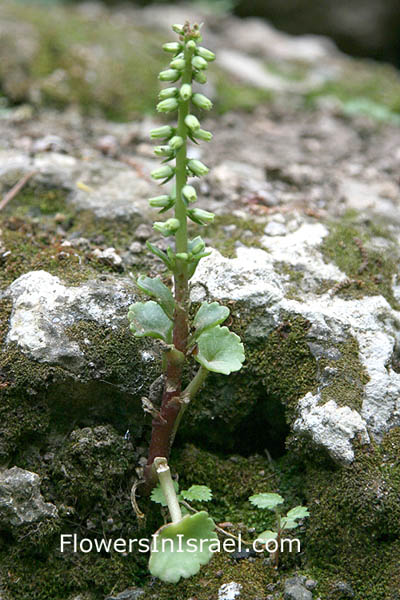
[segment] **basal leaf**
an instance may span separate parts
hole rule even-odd
[[[130,323],[130,327],[136,337],[140,337],[147,336],[164,340],[167,344],[172,342],[172,330],[173,324],[159,304],[153,301],[149,301],[144,303],[135,303],[129,308],[128,317]]]
[[[164,494],[160,485],[159,483],[152,491],[150,496],[151,500],[162,505],[162,506],[166,507],[167,505]],[[175,481],[173,481],[173,485],[176,493],[178,493],[179,489],[179,484]]]
[[[204,485],[193,485],[187,490],[182,490],[180,495],[186,500],[191,501],[195,500],[198,501],[204,501],[206,502],[212,500],[212,493],[211,489]]]
[[[274,493],[261,493],[250,496],[249,500],[252,504],[258,508],[274,510],[276,506],[283,503],[284,499],[278,494]]]
[[[184,516],[179,522],[166,525],[160,528],[153,539],[149,567],[150,573],[167,583],[177,583],[181,577],[186,578],[196,574],[202,565],[207,564],[212,557],[212,551],[210,547],[217,542],[218,538],[214,530],[215,526],[212,520],[204,510],[195,514]]]
[[[137,280],[137,284],[140,289],[147,294],[156,298],[161,306],[164,310],[169,318],[173,318],[175,304],[173,296],[169,288],[158,277],[153,279],[146,276],[140,276]]]
[[[308,516],[309,516],[309,511],[307,507],[304,507],[299,505],[289,511],[288,512],[286,516],[289,520],[293,520],[302,519]]]
[[[228,375],[232,372],[240,369],[245,358],[243,345],[238,336],[225,327],[216,326],[203,332],[198,339],[198,353],[195,358],[202,365],[209,371],[220,373]]]
[[[203,302],[197,312],[193,323],[196,330],[196,336],[200,335],[204,331],[212,327],[214,327],[222,323],[229,316],[230,312],[228,308],[219,304],[218,302],[206,303],[208,302]]]

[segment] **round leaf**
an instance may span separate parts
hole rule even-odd
[[[302,519],[308,516],[309,516],[309,511],[307,507],[304,507],[299,505],[289,511],[288,510],[287,516],[286,514],[287,519],[292,520]]]
[[[289,519],[286,517],[285,517],[281,519],[281,528],[286,530],[293,529],[294,529],[299,526],[299,523],[297,521]]]
[[[208,302],[203,302],[197,312],[193,323],[196,330],[196,336],[200,335],[204,331],[212,327],[214,327],[226,320],[230,313],[229,308],[222,306],[217,302],[207,303]]]
[[[261,493],[250,496],[249,500],[252,504],[258,508],[274,510],[276,506],[283,503],[284,499],[278,494],[274,493]]]
[[[149,567],[150,573],[167,583],[177,583],[181,577],[186,578],[196,574],[202,565],[207,564],[212,557],[211,545],[215,543],[218,539],[214,530],[215,526],[207,512],[203,511],[192,515],[184,516],[179,522],[166,525],[160,528],[153,539]]]
[[[212,494],[211,489],[204,485],[193,485],[187,490],[182,490],[180,495],[186,500],[191,501],[195,500],[209,502],[212,498]]]
[[[240,369],[245,358],[243,345],[240,340],[239,336],[232,332],[226,327],[217,326],[203,332],[198,339],[198,353],[195,358],[201,364],[209,371],[220,373],[228,375],[232,372]]]
[[[149,301],[144,303],[136,303],[129,308],[128,317],[131,324],[130,327],[134,334],[138,337],[148,336],[164,340],[167,343],[171,343],[172,339],[171,333],[173,324],[164,311],[155,301]]]
[[[275,540],[277,537],[277,532],[272,531],[270,530],[266,530],[259,535],[256,541],[266,544],[267,542],[271,540]]]
[[[146,276],[140,276],[137,280],[138,287],[147,294],[156,298],[161,306],[168,316],[169,318],[173,318],[175,304],[173,296],[170,290],[158,277],[153,279]]]

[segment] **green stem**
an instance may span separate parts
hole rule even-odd
[[[177,431],[184,413],[188,405],[197,393],[206,379],[208,372],[202,365],[193,379],[185,389],[182,393],[183,402],[177,417],[175,421],[171,436],[171,443],[173,443]]]
[[[156,457],[154,460],[154,466],[170,513],[171,519],[173,523],[179,522],[182,518],[180,506],[173,484],[173,482],[167,460],[163,457]]]

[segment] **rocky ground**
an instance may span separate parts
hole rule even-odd
[[[0,363],[0,599],[59,600],[148,599],[328,599],[391,600],[399,599],[400,389],[399,171],[400,161],[400,79],[393,69],[344,58],[325,38],[289,38],[257,20],[243,23],[231,17],[205,17],[205,44],[219,52],[219,67],[211,73],[209,91],[216,99],[216,109],[203,125],[215,133],[212,143],[191,150],[212,168],[198,186],[201,206],[217,212],[216,223],[208,228],[205,240],[215,250],[201,263],[193,280],[192,300],[217,299],[230,305],[233,329],[243,337],[247,359],[244,369],[233,376],[212,376],[184,423],[172,461],[184,484],[208,484],[213,488],[212,517],[248,534],[269,524],[252,510],[247,496],[259,491],[280,491],[291,506],[304,502],[312,514],[301,530],[302,554],[285,557],[279,572],[261,558],[241,560],[220,554],[195,577],[174,586],[148,580],[145,556],[60,554],[60,532],[89,536],[136,537],[139,529],[128,498],[137,466],[144,462],[150,419],[142,413],[141,398],[159,373],[161,351],[157,344],[135,339],[128,331],[127,308],[139,295],[133,280],[138,273],[159,274],[168,282],[163,266],[145,252],[146,239],[159,240],[150,227],[154,216],[146,200],[158,191],[148,174],[157,165],[147,133],[157,122],[153,109],[157,83],[124,59],[128,47],[147,44],[149,74],[161,67],[158,45],[168,23],[181,20],[172,7],[107,11],[94,3],[71,12],[22,9],[17,3],[1,6],[0,39],[14,44],[13,30],[24,41],[16,52],[4,53],[14,64],[0,63],[0,79],[3,96],[0,124],[0,191],[4,202],[0,214],[0,332],[2,347]],[[161,521],[158,509],[142,499],[148,533]],[[112,57],[122,56],[118,78],[103,47],[112,42]],[[27,183],[5,204],[8,192],[21,180]],[[62,35],[51,26],[69,16]],[[130,50],[130,61],[144,60]]]

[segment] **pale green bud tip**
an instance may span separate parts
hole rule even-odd
[[[180,227],[180,223],[178,219],[174,218],[171,218],[164,222],[155,222],[153,225],[153,229],[158,232],[165,236],[173,235]]]
[[[207,77],[204,71],[196,71],[193,75],[194,80],[199,83],[201,84],[205,84],[207,81]]]
[[[174,69],[166,69],[168,70],[161,71],[159,74],[158,78],[162,81],[167,81],[174,82],[178,80],[180,76],[180,72]]]
[[[190,185],[185,185],[182,189],[182,194],[185,199],[190,203],[194,202],[197,200],[197,196],[196,191],[194,187]]]
[[[164,99],[176,97],[178,93],[178,89],[175,87],[171,87],[160,90],[159,95],[159,99],[162,100]]]
[[[208,65],[207,61],[202,58],[199,56],[194,56],[192,59],[192,66],[197,69],[202,70],[207,69]]]
[[[192,254],[197,254],[203,251],[205,247],[205,244],[203,240],[201,240],[194,245],[192,249]]]
[[[182,137],[178,136],[173,136],[169,141],[169,145],[172,150],[177,150],[183,145],[183,141]]]
[[[167,195],[163,195],[155,197],[149,199],[149,202],[150,206],[158,208],[158,207],[163,208],[164,208],[170,205],[173,200]]]
[[[200,139],[205,141],[209,141],[211,140],[213,136],[211,132],[204,130],[200,129],[196,131],[193,134],[195,138]]]
[[[175,58],[174,60],[170,62],[170,66],[172,69],[183,70],[185,67],[185,60],[182,58]]]
[[[178,107],[178,101],[174,98],[168,98],[158,103],[156,108],[158,112],[170,112],[175,111]]]
[[[174,131],[172,127],[168,125],[164,126],[162,126],[158,128],[152,129],[150,132],[150,137],[153,139],[166,138],[170,137],[173,133],[173,131]]]
[[[181,48],[182,47],[180,43],[176,42],[170,42],[163,44],[162,49],[167,52],[174,53],[179,52]]]
[[[189,100],[192,94],[192,88],[190,84],[183,84],[181,87],[179,92],[182,99],[182,100],[186,101]]]
[[[152,171],[150,176],[154,179],[162,179],[172,177],[174,173],[174,169],[171,166],[165,165],[157,169]]]
[[[209,62],[214,61],[216,57],[214,53],[206,48],[202,47],[198,47],[197,50],[197,55]]]
[[[187,49],[190,50],[195,50],[196,48],[196,42],[195,44],[194,40],[189,40],[186,45]]]
[[[195,93],[192,98],[192,102],[199,108],[205,110],[210,110],[213,106],[211,101],[204,95],[199,93]]]
[[[186,253],[177,253],[176,256],[176,258],[186,261],[189,259],[189,255]]]
[[[185,117],[185,123],[188,128],[192,131],[196,131],[196,130],[200,129],[200,124],[197,118],[193,115],[190,114]]]
[[[195,222],[202,225],[207,225],[213,222],[215,216],[214,213],[201,209],[196,208],[194,209],[189,209],[188,214],[189,218]]]
[[[201,176],[206,175],[209,171],[208,167],[205,165],[200,161],[196,159],[192,159],[188,161],[188,166],[190,170],[193,174],[197,176]]]
[[[173,24],[172,26],[172,30],[176,33],[180,35],[182,35],[184,32],[183,25],[179,24]]]

